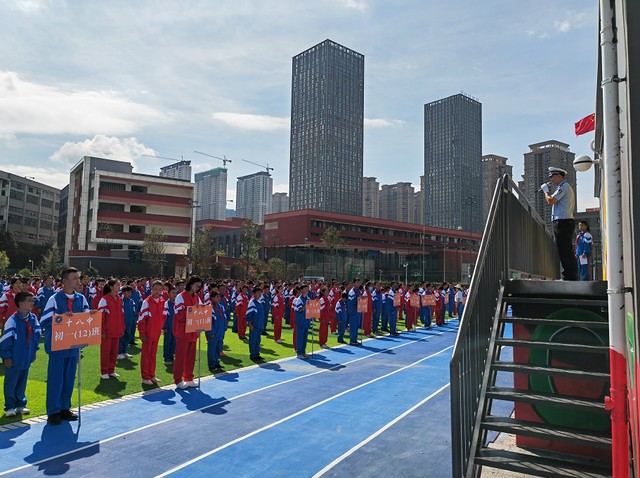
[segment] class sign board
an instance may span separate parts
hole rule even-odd
[[[92,314],[88,312],[82,313],[75,313],[70,316],[63,314],[54,314],[52,322],[51,351],[57,351],[66,350],[80,347],[101,344],[102,312],[96,312]]]
[[[199,304],[200,305],[188,306],[187,308],[185,332],[190,333],[211,330],[212,324],[212,306]]]
[[[357,313],[367,313],[368,311],[368,298],[366,297],[358,297],[357,309]]]
[[[399,293],[395,293],[393,299],[393,307],[399,307],[401,303],[401,298]]]
[[[321,310],[320,300],[307,300],[306,305],[306,319],[320,318]]]
[[[410,298],[410,306],[416,308],[420,306],[420,296],[416,295],[411,295]]]
[[[431,294],[426,294],[428,295],[422,295],[421,297],[422,305],[428,307],[435,307],[436,303],[435,295]]]

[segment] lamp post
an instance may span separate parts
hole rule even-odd
[[[29,263],[31,263],[31,270],[33,276],[34,273],[34,261],[29,259]]]
[[[470,206],[469,224],[469,235],[470,233],[469,242],[469,256],[468,275],[469,283],[471,280],[471,273],[472,251],[472,234],[473,226],[472,228],[473,220],[472,222],[473,216],[473,205],[477,203],[475,196],[465,196],[463,204]]]
[[[424,281],[425,273],[425,227],[423,223],[423,229],[421,238],[422,248],[422,272],[421,281]]]
[[[197,201],[189,200],[187,205],[185,205],[185,208],[191,208],[190,223],[189,250],[189,277],[192,273],[192,249],[193,245],[194,225],[194,212],[195,208],[201,207]]]
[[[460,283],[462,283],[462,248],[460,247],[458,247],[459,251],[459,259],[460,277]],[[462,226],[458,226],[457,229],[458,231],[462,231]]]
[[[307,242],[308,238],[306,236],[304,239],[305,243],[304,244],[304,257],[303,262],[304,266],[303,271],[303,277],[306,273],[306,250]]]
[[[405,288],[409,287],[408,286],[408,267],[409,263],[405,263],[403,266],[405,269]]]
[[[443,282],[446,282],[446,245],[450,244],[449,243],[444,241],[442,242],[443,248]]]
[[[379,270],[379,281],[381,284],[381,278],[383,270]]]

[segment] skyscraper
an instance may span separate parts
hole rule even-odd
[[[185,160],[160,168],[159,176],[169,178],[179,179],[191,181],[192,170],[191,167],[191,161],[186,161]]]
[[[424,105],[425,119],[424,156],[425,186],[424,190],[425,198],[424,214],[426,226],[453,229],[461,226],[463,230],[481,234],[483,228],[482,215],[482,184],[481,180],[482,144],[482,110],[480,102],[465,94],[458,94]]]
[[[374,177],[363,177],[363,217],[379,218],[379,198],[380,188],[379,184]]]
[[[487,218],[495,189],[497,180],[506,173],[513,179],[512,174],[512,166],[506,164],[507,158],[492,154],[482,156],[482,177],[483,203],[483,223],[486,223]]]
[[[547,205],[544,194],[538,192],[539,186],[548,181],[548,167],[558,167],[568,172],[565,179],[572,187],[577,196],[576,183],[576,173],[573,167],[574,153],[570,152],[569,145],[555,140],[550,140],[543,142],[529,145],[530,151],[524,154],[524,166],[525,172],[523,176],[524,186],[524,193],[526,197],[550,229],[553,230],[553,224],[551,220],[551,206]],[[552,186],[551,191],[555,191]]]
[[[197,203],[199,207],[196,208],[196,221],[211,219],[212,220],[225,220],[227,200],[227,168],[215,168],[208,171],[201,172],[195,174],[196,191]]]
[[[424,187],[425,189],[424,180],[424,174],[420,178],[420,190],[415,193],[415,206],[414,223],[422,225],[424,224]]]
[[[272,213],[272,202],[273,180],[267,172],[259,172],[248,175],[239,177],[237,181],[236,202],[236,217],[245,218],[251,218],[253,222],[258,224],[264,222],[264,216]]]
[[[308,209],[362,216],[363,141],[364,109],[364,56],[330,40],[326,40],[292,58],[292,97],[290,153],[290,211]]]
[[[289,198],[287,193],[281,192],[277,193],[273,193],[272,200],[272,213],[274,214],[284,212],[289,212]]]
[[[384,219],[393,221],[409,223],[414,223],[415,202],[415,192],[413,187],[410,182],[398,182],[400,183],[389,185],[383,185],[380,195],[380,219]]]

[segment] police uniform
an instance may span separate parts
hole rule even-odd
[[[564,180],[556,187],[556,191],[550,196],[558,201],[552,205],[552,215],[554,235],[559,256],[563,269],[563,279],[574,281],[578,280],[577,264],[574,253],[574,249],[572,240],[575,227],[575,222],[573,216],[575,208],[575,194],[572,187]],[[558,174],[566,175],[566,171],[559,168],[549,167],[549,177]],[[544,191],[546,185],[543,185],[542,190]]]

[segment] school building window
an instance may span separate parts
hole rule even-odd
[[[32,211],[27,209],[26,211],[25,209],[25,215],[30,217],[34,217],[37,218],[38,216],[38,215],[37,211]]]
[[[143,193],[147,193],[147,187],[143,186],[136,185],[132,185],[131,187],[131,191],[134,192]]]
[[[27,194],[26,201],[28,203],[36,205],[39,203],[38,197],[31,195]]]
[[[30,218],[25,218],[24,223],[25,226],[32,227],[37,227],[38,220]]]
[[[53,201],[46,199],[42,199],[41,202],[42,207],[51,208],[53,208]]]
[[[124,212],[124,204],[109,203],[103,202],[99,202],[99,205],[98,210],[117,211]]]
[[[22,224],[22,218],[23,217],[12,214],[9,214],[8,217],[8,222],[14,224]]]
[[[19,192],[12,189],[10,191],[10,197],[11,199],[15,199],[21,201],[25,200],[24,199],[24,194],[23,192]]]
[[[112,182],[104,181],[100,181],[100,188],[102,189],[106,189],[120,191],[125,191],[127,186],[123,183]]]
[[[23,213],[23,209],[21,208],[16,207],[12,206],[9,206],[9,212],[12,213],[18,214],[22,215]]]
[[[52,222],[50,221],[42,221],[41,219],[40,224],[40,228],[42,229],[46,229],[50,230],[52,227]]]

